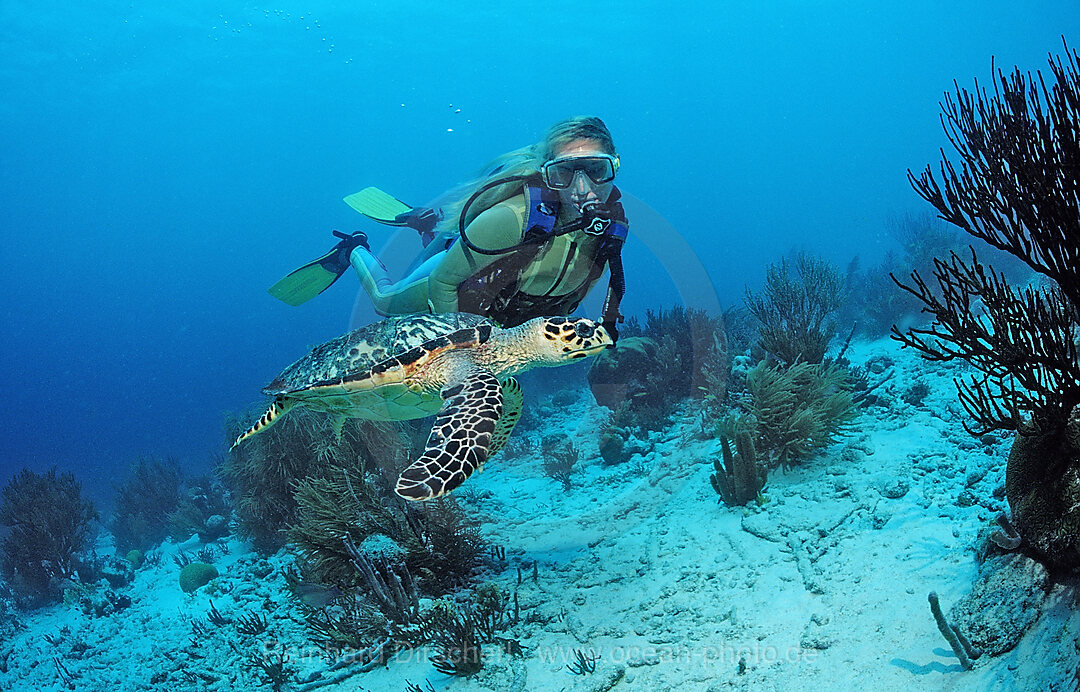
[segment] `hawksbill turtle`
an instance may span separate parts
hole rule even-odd
[[[522,412],[523,394],[513,375],[537,367],[557,366],[599,353],[614,344],[604,327],[586,318],[538,317],[512,328],[501,328],[482,316],[462,313],[390,317],[323,343],[284,370],[263,391],[274,398],[267,412],[235,441],[232,448],[267,428],[295,405],[329,413],[339,434],[345,419],[406,420],[437,414],[423,454],[400,474],[394,492],[408,500],[422,501],[438,497],[455,489],[504,446]]]

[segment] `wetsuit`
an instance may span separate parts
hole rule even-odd
[[[575,231],[567,234],[546,238],[541,242],[498,255],[485,255],[472,251],[459,241],[430,257],[407,277],[396,283],[391,282],[378,260],[363,248],[354,249],[351,260],[378,313],[385,315],[424,312],[444,313],[462,311],[485,315],[504,326],[514,326],[539,315],[563,315],[572,313],[603,274],[610,246],[604,236]],[[466,232],[472,244],[481,248],[508,248],[521,243],[527,214],[525,193],[483,211],[469,225]],[[561,209],[555,222],[560,225],[569,219],[569,214]]]

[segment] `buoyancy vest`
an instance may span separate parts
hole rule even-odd
[[[628,233],[628,225],[617,188],[613,188],[606,204],[612,213],[612,219],[596,219],[583,232],[603,237],[589,257],[574,253],[567,262],[590,261],[589,271],[581,283],[569,291],[556,295],[549,293],[541,295],[527,294],[520,290],[523,275],[538,258],[548,242],[555,237],[555,227],[560,207],[559,194],[542,185],[528,184],[525,189],[527,215],[522,232],[522,246],[508,253],[458,285],[458,304],[459,310],[489,317],[505,328],[516,326],[534,317],[548,315],[570,315],[585,297],[590,287],[609,266],[611,273],[602,321],[612,323],[621,319],[617,309],[625,290],[621,261],[621,250]],[[567,264],[552,285],[552,290],[559,285],[569,268]]]

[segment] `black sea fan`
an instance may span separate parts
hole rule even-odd
[[[471,612],[458,613],[445,610],[436,610],[429,625],[432,632],[432,640],[438,649],[431,659],[436,670],[445,674],[455,676],[468,676],[480,671],[482,664],[482,653],[479,634],[476,622]]]
[[[76,554],[85,547],[90,537],[91,522],[98,516],[92,503],[81,496],[81,486],[70,472],[58,473],[55,468],[42,475],[25,468],[10,481],[0,494],[0,525],[10,527],[10,531],[0,542],[0,572],[25,604],[35,605],[59,597],[58,582],[75,574]]]
[[[946,95],[942,106],[944,126],[960,162],[943,161],[937,174],[928,166],[918,177],[908,172],[916,191],[937,209],[941,218],[1018,259],[1053,282],[1048,288],[1011,287],[1002,273],[980,263],[973,248],[969,259],[956,254],[934,260],[935,289],[916,271],[908,284],[896,282],[919,300],[935,321],[926,329],[894,330],[894,338],[932,361],[966,360],[978,374],[956,382],[961,402],[975,423],[966,427],[974,434],[997,429],[1018,431],[1006,471],[1006,496],[1023,543],[1048,562],[1063,567],[1080,564],[1080,393],[1080,357],[1077,346],[1080,304],[1080,77],[1077,53],[1065,47],[1065,59],[1050,57],[1051,79],[1019,71],[997,73],[992,93],[978,87]]]

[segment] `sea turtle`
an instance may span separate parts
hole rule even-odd
[[[400,474],[394,492],[408,500],[429,500],[455,489],[504,445],[521,414],[523,400],[520,387],[512,375],[536,367],[557,366],[598,353],[614,344],[603,326],[585,318],[539,317],[512,328],[500,328],[486,318],[466,313],[395,316],[348,333],[314,348],[309,354],[289,366],[263,390],[275,398],[266,413],[234,442],[233,447],[263,430],[296,405],[331,414],[338,433],[345,419],[407,420],[437,414],[423,454]]]

